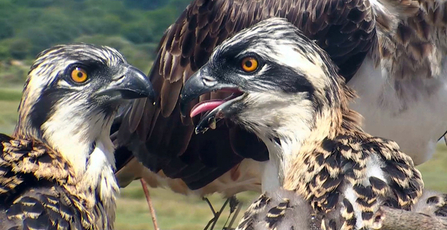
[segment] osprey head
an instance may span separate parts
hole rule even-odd
[[[23,96],[19,108],[19,120],[14,135],[41,141],[59,150],[63,149],[64,144],[68,150],[69,140],[73,139],[73,146],[77,146],[83,143],[94,143],[102,135],[108,135],[112,119],[119,106],[127,99],[146,97],[154,98],[154,91],[147,77],[136,68],[128,64],[122,55],[116,50],[109,47],[84,44],[73,44],[69,45],[59,45],[48,49],[40,53],[31,68],[23,92]]]
[[[214,128],[216,120],[227,118],[258,134],[264,134],[269,131],[270,135],[279,136],[271,133],[280,131],[283,127],[291,126],[299,122],[301,127],[303,123],[310,128],[313,123],[315,115],[325,107],[336,106],[339,100],[339,89],[342,79],[337,73],[337,68],[322,49],[298,30],[295,26],[284,19],[276,18],[270,18],[240,32],[233,37],[225,41],[215,49],[210,59],[203,67],[187,80],[181,93],[181,108],[182,114],[187,114],[189,101],[209,91],[223,90],[235,92],[232,96],[224,100],[205,101],[197,105],[191,110],[190,115],[192,117],[203,112],[207,112],[196,128],[196,133],[206,131],[209,127]]]

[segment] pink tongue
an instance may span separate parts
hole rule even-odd
[[[191,118],[203,112],[210,111],[214,109],[219,106],[225,102],[224,100],[207,100],[209,101],[204,101],[197,104],[193,107],[190,113],[190,116]]]

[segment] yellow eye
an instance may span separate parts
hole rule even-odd
[[[72,80],[77,83],[81,83],[85,82],[88,78],[87,72],[83,69],[79,67],[76,67],[76,68],[72,70],[71,75]]]
[[[258,67],[258,61],[253,57],[247,57],[243,59],[241,65],[243,70],[247,72],[251,72],[255,71]]]

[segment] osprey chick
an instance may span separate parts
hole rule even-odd
[[[112,143],[109,136],[110,128],[118,108],[125,99],[148,97],[154,98],[154,92],[148,78],[140,71],[127,63],[122,55],[115,49],[84,44],[55,46],[40,53],[30,69],[19,108],[19,118],[13,137],[0,134],[0,217],[1,229],[40,229],[44,228],[59,229],[113,229],[115,216],[115,197],[119,190],[114,174],[115,162]]]
[[[181,94],[181,105],[183,113],[187,113],[188,103],[202,94],[217,90],[234,92],[232,96],[224,100],[204,101],[195,106],[190,113],[191,118],[203,112],[207,112],[196,128],[196,132],[203,132],[210,128],[214,128],[217,120],[226,118],[256,134],[267,145],[270,160],[266,163],[263,178],[264,191],[274,191],[280,187],[294,192],[305,199],[311,207],[311,214],[322,218],[322,229],[331,229],[335,226],[344,229],[359,229],[371,226],[373,213],[383,204],[402,209],[410,210],[422,194],[423,184],[420,173],[414,166],[410,157],[401,152],[395,142],[371,136],[361,130],[359,114],[348,108],[348,102],[354,97],[354,93],[346,86],[335,65],[324,51],[314,42],[307,38],[297,27],[283,19],[273,18],[267,19],[248,29],[242,31],[223,43],[215,49],[209,61],[186,82]],[[244,220],[239,228],[245,229]]]

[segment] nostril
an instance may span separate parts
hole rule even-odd
[[[201,79],[203,80],[202,81],[204,85],[208,86],[212,86],[216,84],[216,82],[213,78],[205,77]]]

